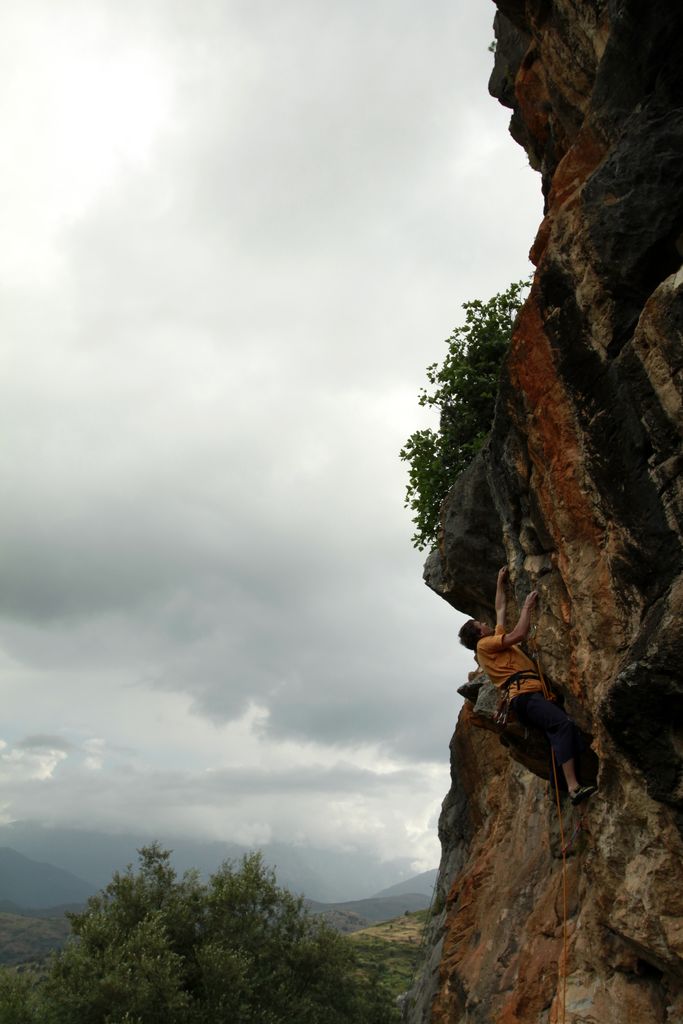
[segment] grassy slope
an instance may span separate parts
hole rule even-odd
[[[356,949],[361,968],[376,976],[385,984],[393,997],[400,995],[410,987],[421,953],[421,938],[428,914],[428,910],[422,910],[352,933],[349,937]]]
[[[0,964],[11,966],[26,962],[39,962],[53,950],[63,945],[70,931],[70,925],[65,917],[49,918],[35,918],[0,912]]]

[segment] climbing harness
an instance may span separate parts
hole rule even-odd
[[[512,706],[512,702],[514,698],[511,692],[514,685],[519,693],[521,683],[524,679],[535,678],[539,678],[534,670],[522,670],[515,673],[505,680],[500,689],[501,693],[497,707],[493,717],[494,722],[501,728],[513,719],[514,715],[514,710]]]

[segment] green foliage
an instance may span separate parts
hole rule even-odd
[[[204,885],[192,871],[179,880],[171,866],[169,853],[154,845],[140,851],[140,870],[116,873],[105,891],[90,899],[84,912],[71,915],[72,936],[64,949],[53,956],[44,979],[35,985],[7,971],[0,973],[0,1024],[291,1024],[393,1024],[399,1019],[388,995],[359,972],[351,942],[305,912],[302,901],[279,887],[257,853],[244,858],[238,867],[226,864]]]
[[[0,1024],[34,1024],[34,990],[30,977],[25,974],[20,974],[3,967],[0,971]]]
[[[436,545],[441,502],[459,474],[469,464],[488,436],[492,422],[501,363],[509,345],[514,321],[529,282],[516,282],[503,292],[486,301],[475,300],[464,304],[465,324],[455,329],[447,340],[448,352],[441,367],[436,362],[426,369],[430,389],[422,388],[419,393],[419,405],[438,409],[440,415],[438,432],[428,428],[414,431],[400,452],[400,458],[410,464],[405,504],[414,514],[412,520],[416,528],[411,542],[420,550]]]

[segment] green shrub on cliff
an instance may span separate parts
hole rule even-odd
[[[441,366],[435,363],[427,367],[427,379],[433,389],[422,388],[419,393],[419,404],[439,410],[439,431],[428,428],[414,431],[400,452],[400,458],[410,464],[405,504],[414,514],[412,520],[416,528],[411,542],[420,550],[436,545],[441,503],[460,472],[468,465],[487,437],[491,427],[501,363],[509,344],[516,314],[522,303],[528,282],[520,280],[487,301],[475,300],[464,304],[465,323],[455,329],[447,340],[448,352]]]
[[[221,1024],[393,1024],[399,1019],[387,993],[360,973],[350,941],[304,911],[301,899],[278,887],[258,854],[245,857],[238,868],[226,864],[204,885],[193,872],[178,880],[166,852],[155,845],[140,851],[140,870],[117,873],[104,891],[90,900],[85,912],[71,915],[73,937],[62,951],[52,958],[44,978],[31,987],[23,976],[0,973],[0,1023],[5,1024]]]

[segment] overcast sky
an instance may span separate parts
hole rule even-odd
[[[424,587],[405,501],[406,468],[397,453],[411,431],[428,423],[416,397],[467,299],[488,297],[528,273],[527,253],[541,217],[540,182],[506,132],[510,114],[488,96],[494,4],[486,0],[114,0],[21,0],[0,14],[1,207],[2,467],[0,646],[2,690],[0,818],[163,835],[184,833],[254,844],[274,839],[371,850],[381,858],[410,857],[416,872],[438,864],[436,821],[448,784],[448,746],[471,657],[457,645],[458,615]]]

